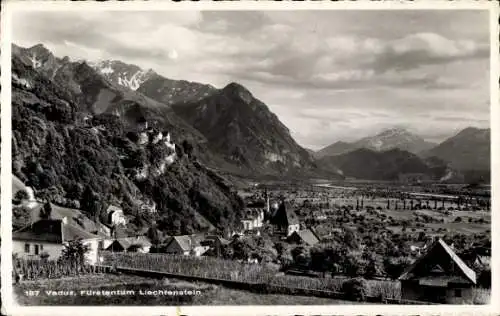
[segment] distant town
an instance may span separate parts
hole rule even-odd
[[[24,187],[16,192],[15,205],[30,210],[30,224],[13,233],[13,250],[17,259],[16,277],[18,282],[43,277],[43,273],[26,264],[31,261],[62,262],[61,258],[75,255],[79,248],[85,248],[85,264],[100,267],[152,270],[202,281],[202,275],[211,278],[210,270],[202,271],[206,265],[230,261],[242,266],[249,265],[273,271],[274,277],[270,282],[305,284],[310,280],[322,280],[321,287],[313,286],[311,290],[320,290],[329,283],[333,287],[349,280],[359,280],[360,288],[353,293],[364,299],[379,295],[379,299],[408,302],[451,303],[478,302],[478,290],[483,296],[490,286],[491,241],[485,236],[490,228],[490,187],[469,187],[437,186],[425,191],[409,185],[404,192],[397,186],[368,183],[352,183],[348,186],[325,183],[302,184],[250,183],[248,187],[240,189],[239,193],[246,203],[239,229],[223,235],[210,232],[188,235],[165,236],[161,239],[150,229],[134,236],[124,236],[122,229],[126,224],[126,218],[119,206],[111,205],[106,209],[107,223],[93,222],[80,211],[37,200],[31,188]],[[156,260],[171,260],[195,264],[201,261],[200,271],[192,270],[191,275],[180,266],[168,270],[168,265],[154,266]],[[230,270],[220,272],[231,280],[251,281],[261,273],[266,276],[270,271],[257,271],[255,276],[240,275]],[[372,287],[392,288],[389,293],[374,293],[363,289]],[[20,180],[14,177],[13,187],[21,188]],[[206,262],[196,258],[206,258]]]

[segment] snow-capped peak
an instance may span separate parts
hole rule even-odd
[[[93,63],[89,64],[108,80],[114,83],[128,88],[133,90],[137,90],[141,84],[150,78],[154,73],[151,69],[147,70],[144,70],[135,65],[128,64],[118,61],[112,61],[106,60]]]

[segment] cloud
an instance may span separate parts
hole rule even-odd
[[[432,139],[440,139],[455,132],[457,128],[473,125],[487,126],[489,114],[489,77],[488,12],[462,10],[342,11],[190,11],[122,12],[40,12],[24,13],[14,16],[14,42],[27,47],[42,42],[60,56],[91,59],[116,59],[153,69],[166,77],[208,83],[221,87],[231,81],[237,81],[248,87],[256,97],[265,102],[289,128],[299,143],[316,149],[338,140],[354,140],[393,124],[401,124]]]
[[[417,33],[389,42],[375,57],[367,66],[373,68],[379,72],[383,72],[389,69],[405,70],[415,68],[424,65],[449,63],[457,60],[461,60],[479,58],[486,58],[489,54],[489,44],[477,43],[471,40],[464,40],[460,39],[452,40],[435,33]]]

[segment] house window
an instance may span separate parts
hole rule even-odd
[[[30,253],[30,244],[25,244],[24,249],[25,253]]]
[[[40,245],[40,251],[43,251],[44,247],[43,249],[43,245]]]
[[[34,249],[35,255],[38,255],[40,251],[39,247],[40,249],[39,245],[34,245]]]
[[[460,289],[455,289],[455,297],[462,297],[462,290]]]

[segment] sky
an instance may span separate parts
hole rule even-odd
[[[377,133],[386,128],[402,127],[431,141],[440,142],[468,126],[489,127],[489,23],[487,11],[469,10],[402,10],[366,11],[325,10],[321,11],[226,11],[62,12],[31,12],[15,13],[13,21],[13,42],[24,47],[42,43],[59,57],[66,56],[93,61],[113,59],[152,69],[165,77],[208,83],[220,88],[233,81],[242,84],[271,109],[290,130],[291,134],[300,145],[316,150],[340,140],[352,141]]]

